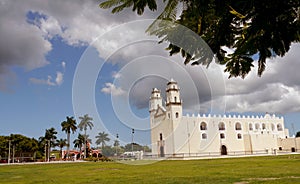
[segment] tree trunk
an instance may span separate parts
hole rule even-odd
[[[84,137],[84,158],[86,158],[86,153],[87,155],[86,148],[86,128],[83,130],[85,130]]]
[[[61,161],[62,159],[62,148],[60,148],[60,154],[59,155]]]
[[[67,150],[67,155],[66,159],[69,159],[69,154],[70,140],[70,133],[67,133],[67,143],[68,141]]]

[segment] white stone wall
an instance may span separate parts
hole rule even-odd
[[[152,151],[153,154],[161,154],[160,146],[163,146],[163,151],[166,156],[169,156],[173,154],[199,154],[221,154],[221,145],[225,146],[228,154],[259,153],[266,152],[268,154],[279,147],[278,139],[286,139],[288,136],[288,132],[284,126],[284,118],[266,113],[265,116],[244,116],[206,115],[182,115],[182,106],[180,96],[179,89],[175,84],[175,88],[179,90],[177,91],[172,90],[167,93],[167,102],[179,102],[181,104],[168,104],[167,107],[162,107],[150,112]],[[152,100],[150,100],[150,108],[153,108],[153,105],[161,106],[160,102],[154,101],[152,95]],[[201,123],[205,123],[205,129],[201,130]],[[167,89],[173,88],[173,82]],[[162,140],[160,140],[160,134],[162,134]],[[221,129],[224,128],[224,130],[220,130],[220,126],[222,123]],[[221,139],[221,133],[223,136]]]

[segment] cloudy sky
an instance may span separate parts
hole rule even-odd
[[[300,65],[300,44],[293,44],[288,54],[282,58],[274,58],[268,61],[267,68],[262,77],[256,76],[256,68],[244,79],[236,78],[227,80],[228,74],[222,72],[224,67],[212,63],[209,68],[198,66],[183,66],[181,57],[177,56],[169,57],[164,44],[157,45],[158,39],[143,33],[148,26],[158,14],[146,11],[143,16],[138,16],[129,10],[113,15],[109,11],[98,8],[99,1],[51,0],[0,0],[0,74],[1,124],[0,135],[7,135],[14,133],[20,133],[30,137],[38,138],[44,134],[45,129],[53,127],[57,129],[60,137],[66,137],[61,131],[60,123],[65,120],[67,116],[81,116],[87,113],[91,115],[94,119],[95,128],[90,133],[91,139],[100,131],[110,132],[112,140],[117,133],[124,144],[131,141],[131,128],[137,129],[134,137],[136,141],[142,144],[149,144],[148,101],[152,87],[156,87],[164,91],[168,80],[174,78],[180,84],[185,113],[217,113],[262,115],[266,112],[274,113],[285,118],[287,128],[292,132],[292,123],[296,131],[300,131],[300,73],[298,69]]]

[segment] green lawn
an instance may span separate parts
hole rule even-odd
[[[300,155],[287,155],[283,156],[256,157],[234,158],[213,159],[180,161],[162,161],[146,165],[131,165],[112,162],[94,162],[74,163],[52,164],[18,165],[0,166],[0,183],[30,183],[34,184],[41,183],[73,183],[87,184],[102,183],[117,183],[121,184],[142,183],[158,183],[162,184],[169,183],[234,183],[238,184],[255,183],[300,183]]]

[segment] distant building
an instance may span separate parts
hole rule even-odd
[[[160,157],[179,156],[194,156],[217,155],[262,154],[276,154],[278,150],[288,149],[292,151],[297,149],[297,143],[294,138],[289,138],[288,129],[285,129],[284,121],[283,117],[278,117],[267,113],[263,116],[257,117],[251,116],[209,115],[182,115],[182,106],[183,102],[180,96],[180,89],[176,81],[172,79],[167,83],[166,94],[166,100],[163,105],[163,101],[160,90],[153,88],[149,103],[150,120],[151,130],[152,154]]]

